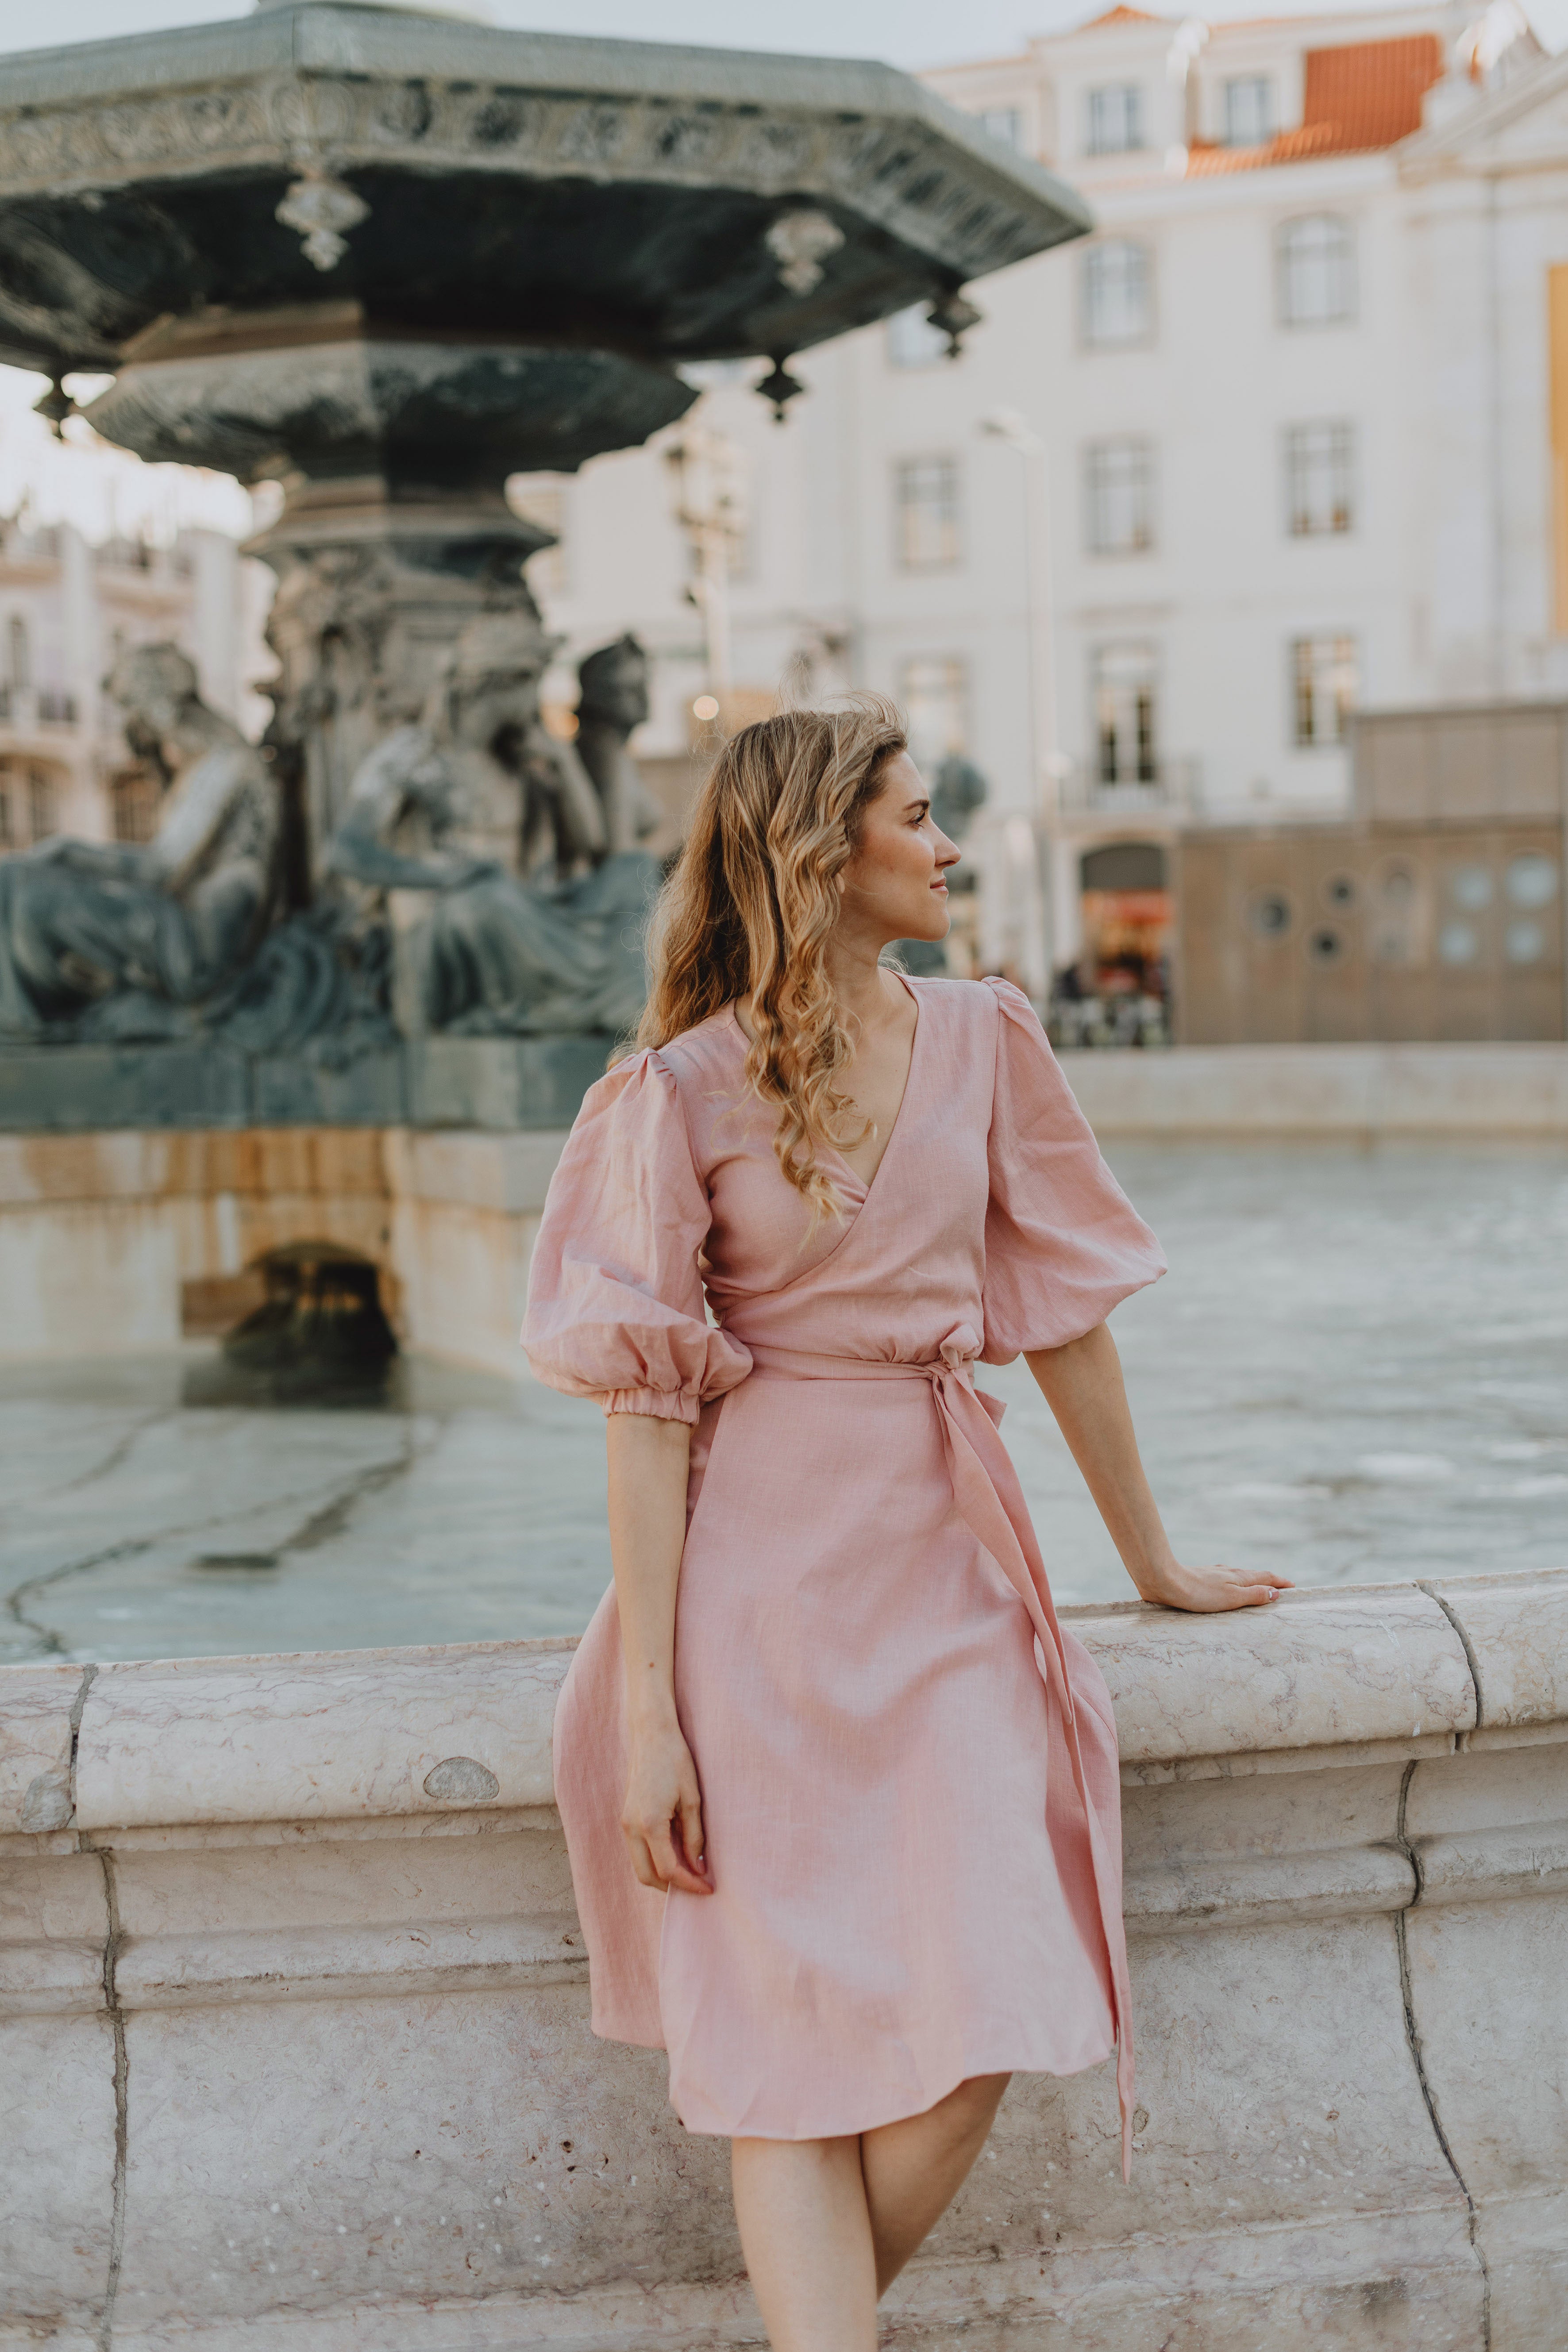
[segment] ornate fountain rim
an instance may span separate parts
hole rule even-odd
[[[332,0],[295,0],[241,21],[11,55],[5,58],[6,105],[0,109],[0,198],[92,196],[153,179],[173,183],[234,170],[285,171],[321,180],[374,166],[683,187],[725,184],[766,197],[823,201],[894,235],[953,287],[1085,232],[1092,219],[1076,193],[902,73],[886,65],[518,32]],[[842,331],[803,304],[796,350]]]

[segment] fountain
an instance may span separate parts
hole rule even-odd
[[[555,1124],[596,1071],[638,988],[614,959],[650,887],[631,818],[636,775],[601,716],[578,748],[545,740],[536,694],[550,649],[522,567],[550,536],[508,509],[505,479],[639,444],[692,405],[691,362],[763,357],[773,363],[760,388],[782,418],[797,392],[791,355],[918,301],[956,345],[977,317],[965,285],[1084,229],[1088,218],[1070,191],[887,67],[502,32],[449,12],[343,0],[260,0],[247,20],[10,58],[0,114],[0,356],[49,373],[47,414],[66,415],[72,373],[111,371],[114,382],[83,410],[99,433],[149,459],[195,462],[281,487],[280,510],[250,544],[279,579],[268,634],[279,665],[264,751],[279,805],[268,966],[247,986],[246,1066],[226,1088],[202,1076],[202,1054],[234,1050],[229,1003],[188,992],[179,1023],[121,1016],[118,968],[97,990],[90,1022],[16,1019],[0,1041],[0,1122],[14,1129],[121,1125],[128,1096],[156,1123],[469,1121],[500,1084],[521,1123]],[[455,677],[472,689],[504,677],[512,698],[468,764],[489,765],[449,844],[495,866],[486,906],[416,876],[374,950],[344,888],[392,872],[369,803],[398,823],[409,793],[366,766],[431,729]],[[488,941],[510,977],[475,978]],[[365,973],[385,973],[384,1004],[365,1004]],[[612,701],[625,648],[596,673]]]

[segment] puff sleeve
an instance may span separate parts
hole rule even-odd
[[[588,1091],[552,1181],[531,1262],[523,1343],[535,1375],[561,1391],[598,1398],[606,1414],[630,1412],[696,1423],[702,1404],[738,1385],[752,1369],[748,1352],[707,1323],[698,1257],[711,1221],[706,1189],[696,1167],[674,1076],[655,1050],[646,1050],[619,1065]]]
[[[984,1360],[1002,1364],[1026,1351],[1061,1345],[1093,1329],[1124,1297],[1157,1279],[1166,1269],[1158,1244],[1110,1175],[1026,997],[1008,982],[990,980],[999,1014],[993,1110],[988,1143],[990,1191],[985,1235]]]

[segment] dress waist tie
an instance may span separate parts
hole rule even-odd
[[[998,1433],[1004,1404],[975,1388],[973,1371],[980,1343],[968,1326],[959,1326],[942,1343],[939,1357],[928,1362],[830,1356],[746,1340],[755,1370],[808,1379],[922,1378],[929,1382],[937,1405],[955,1503],[970,1529],[1013,1584],[1033,1623],[1047,1686],[1058,1700],[1078,1796],[1085,1815],[1099,1909],[1111,1975],[1123,2179],[1130,2179],[1133,2097],[1132,2037],[1122,1917],[1106,1892],[1115,1874],[1109,1872],[1105,1835],[1088,1790],[1063,1641],[1042,1557],[1015,1468]]]

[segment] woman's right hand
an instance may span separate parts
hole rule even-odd
[[[700,1788],[694,1760],[677,1723],[635,1737],[621,1824],[636,1875],[643,1885],[660,1891],[675,1888],[694,1895],[710,1895],[715,1890],[706,1864]]]

